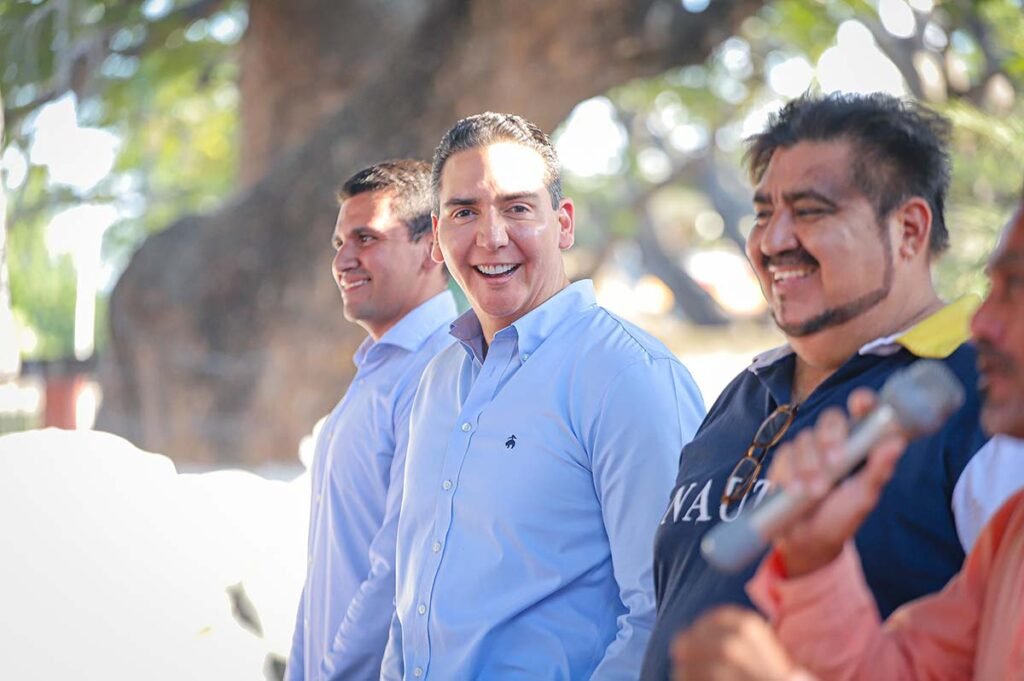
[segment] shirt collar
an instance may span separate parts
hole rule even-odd
[[[903,347],[919,358],[944,359],[970,338],[970,321],[981,300],[975,295],[966,295],[945,306],[909,329],[894,335],[878,339],[865,345],[860,349],[859,354],[890,354]]]
[[[369,336],[363,340],[353,357],[354,364],[358,367],[364,362],[371,349],[378,346],[392,346],[411,352],[416,352],[436,330],[455,316],[457,310],[453,294],[447,289],[422,303],[404,316],[376,342]]]
[[[571,284],[560,291],[539,306],[496,334],[495,339],[511,334],[516,340],[516,346],[521,360],[525,360],[545,341],[564,320],[578,312],[596,305],[596,298],[592,281],[582,280]],[[482,329],[476,313],[471,309],[451,323],[450,334],[462,343],[466,350],[482,363],[484,342]]]
[[[981,302],[976,295],[966,295],[947,305],[906,330],[868,342],[859,349],[858,354],[883,356],[893,354],[903,348],[920,358],[944,359],[970,338],[969,326],[971,317]],[[755,374],[793,354],[792,347],[786,344],[762,353],[755,358],[747,370]]]

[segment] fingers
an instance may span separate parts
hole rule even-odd
[[[832,408],[823,412],[815,426],[801,431],[789,442],[779,447],[767,477],[775,484],[780,484],[794,493],[800,493],[812,499],[821,499],[831,487],[832,473],[843,455],[849,422],[839,408]]]
[[[737,680],[762,681],[785,678],[792,669],[792,665],[767,622],[757,613],[733,606],[725,606],[712,611],[696,621],[690,629],[678,635],[672,644],[670,652],[673,664],[673,677],[676,681],[715,680]]]
[[[892,437],[885,440],[873,449],[866,464],[862,469],[839,484],[829,496],[827,503],[830,509],[829,522],[832,531],[837,537],[848,538],[853,536],[863,521],[874,508],[886,484],[891,477],[906,443],[903,437]]]
[[[794,482],[790,487],[792,492],[800,491],[812,498],[818,498],[824,495],[828,489],[828,478],[825,458],[817,446],[817,429],[806,429],[795,437],[792,458],[793,458]]]
[[[869,490],[873,491],[872,507],[877,499],[881,490],[892,476],[899,459],[907,445],[907,439],[903,436],[894,434],[883,439],[871,450],[865,467],[858,475],[863,481]]]
[[[815,430],[815,441],[818,451],[822,452],[828,466],[833,469],[839,465],[843,457],[845,445],[849,430],[849,423],[847,417],[836,407],[823,412],[818,421]]]
[[[868,414],[878,404],[878,396],[874,391],[868,388],[861,387],[853,390],[848,398],[847,405],[849,413],[854,420],[859,420]]]

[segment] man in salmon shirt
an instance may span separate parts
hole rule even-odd
[[[1024,611],[1021,607],[1024,581],[1024,489],[1009,499],[986,526],[961,569],[941,592],[906,604],[883,623],[864,581],[852,536],[874,506],[906,443],[896,436],[882,441],[871,452],[868,464],[829,493],[827,463],[842,450],[848,428],[847,418],[837,410],[822,414],[814,429],[779,451],[769,477],[789,489],[797,487],[822,499],[816,508],[778,540],[747,588],[753,600],[770,619],[770,624],[750,611],[724,607],[706,615],[676,639],[672,648],[676,679],[731,681],[822,679],[1021,679],[1024,669]],[[971,329],[978,351],[983,426],[1000,444],[1024,457],[1024,216],[1024,198],[1016,216],[1004,232],[989,263],[992,289],[973,319]],[[856,419],[875,405],[875,395],[865,390],[850,396],[849,411]]]

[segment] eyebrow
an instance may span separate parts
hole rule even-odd
[[[519,200],[528,199],[536,200],[539,196],[538,192],[532,191],[521,191],[523,192],[518,192],[500,195],[497,197],[499,202],[505,203]]]
[[[381,237],[382,233],[368,226],[363,225],[355,228],[351,230],[351,234],[357,237],[364,234],[368,234]],[[344,240],[344,235],[340,235],[335,232],[332,236],[330,241],[332,245],[340,240]]]
[[[527,199],[537,201],[539,196],[539,192],[533,191],[524,191],[498,195],[495,200],[499,203],[506,203],[514,201]],[[479,203],[480,199],[476,198],[458,197],[453,197],[446,200],[443,205],[446,207],[467,206],[471,206]]]
[[[827,205],[832,208],[837,208],[837,204],[832,199],[813,189],[805,189],[783,193],[783,198],[786,203],[794,203],[801,200],[813,200]],[[771,204],[772,202],[768,195],[759,191],[754,194],[753,203]]]
[[[452,197],[444,202],[444,207],[465,206],[470,206],[475,205],[479,200],[472,198]]]

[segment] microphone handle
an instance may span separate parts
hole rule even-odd
[[[774,489],[759,506],[746,509],[734,521],[720,523],[706,534],[701,543],[701,550],[708,562],[719,569],[728,572],[738,572],[761,555],[769,543],[807,510],[811,503],[803,493],[794,493],[785,489]],[[831,471],[833,485],[848,474],[865,459],[872,446],[891,429],[899,424],[895,409],[883,402],[852,428],[847,439],[844,456]]]

